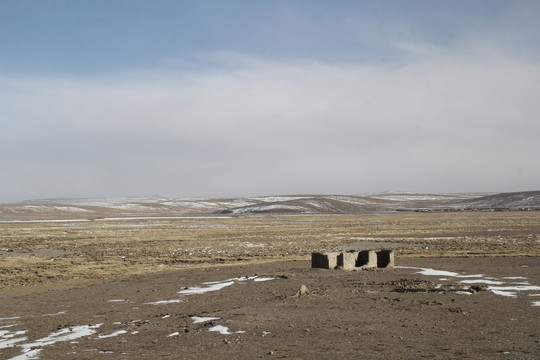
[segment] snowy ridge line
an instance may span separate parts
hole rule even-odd
[[[23,220],[32,221],[34,216],[60,218],[79,217],[83,215],[116,220],[129,217],[141,219],[163,217],[177,218],[183,215],[237,214],[264,213],[330,214],[401,211],[478,211],[511,210],[540,210],[540,191],[511,193],[466,193],[422,194],[401,192],[363,195],[277,195],[230,198],[173,198],[169,197],[110,199],[61,199],[28,201],[16,204],[0,204],[0,215],[5,220]]]

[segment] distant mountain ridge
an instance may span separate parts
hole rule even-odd
[[[261,214],[370,214],[407,211],[412,212],[479,211],[540,211],[540,191],[528,191],[496,194],[476,193],[436,194],[388,193],[361,196],[345,195],[297,195],[232,198],[187,199],[162,197],[118,199],[57,199],[26,201],[21,203],[0,205],[0,220],[21,219],[97,219],[105,217],[150,217]]]

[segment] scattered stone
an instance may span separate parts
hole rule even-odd
[[[309,295],[310,293],[309,289],[305,285],[301,285],[298,291],[292,296],[295,297],[300,297],[305,295]]]

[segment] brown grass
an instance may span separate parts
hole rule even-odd
[[[267,215],[211,219],[130,220],[74,222],[27,223],[8,223],[0,226],[0,288],[119,277],[197,266],[297,259],[308,259],[312,251],[329,251],[341,245],[364,241],[384,242],[389,241],[404,245],[397,249],[397,256],[445,257],[466,256],[540,256],[540,212],[488,212],[484,213],[405,213],[382,215],[281,216]]]

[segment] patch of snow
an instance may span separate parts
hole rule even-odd
[[[46,219],[48,220],[41,219],[37,219],[35,220],[0,220],[0,223],[54,223],[75,222],[82,222],[91,221],[88,219]]]
[[[263,282],[267,281],[274,280],[274,278],[257,278],[253,280],[256,282]]]
[[[66,311],[59,311],[58,313],[50,314],[45,314],[41,316],[57,316],[62,315],[66,313]]]
[[[14,344],[27,340],[27,337],[19,337],[22,335],[26,334],[27,330],[22,330],[11,332],[13,331],[5,330],[1,330],[0,333],[0,349],[8,348],[14,346]]]
[[[152,305],[158,305],[174,303],[179,303],[183,301],[180,299],[173,299],[171,300],[164,300],[152,302],[145,303],[145,304]]]
[[[473,294],[471,292],[463,291],[457,291],[454,293],[458,294],[471,295]]]
[[[107,335],[100,335],[96,338],[101,339],[109,338],[114,337],[115,337],[119,335],[127,333],[127,331],[125,330],[120,330],[118,331],[117,331]]]
[[[268,196],[264,197],[252,197],[248,199],[255,200],[256,200],[264,202],[278,202],[291,201],[303,199],[307,198],[309,197],[301,196]]]
[[[203,283],[207,287],[192,287],[188,288],[178,291],[179,294],[190,295],[203,294],[207,292],[217,291],[234,284],[238,281],[247,281],[251,280],[256,281],[268,281],[273,279],[267,278],[262,278],[262,280],[257,280],[259,276],[253,275],[255,276],[246,276],[219,281],[213,282],[207,282]]]
[[[403,266],[394,266],[397,268],[411,269],[422,270],[416,273],[428,276],[444,276],[455,277],[459,276],[459,274],[454,272],[444,271],[427,268],[409,267]]]
[[[203,294],[208,292],[217,291],[234,284],[234,281],[230,281],[226,282],[213,284],[210,284],[206,287],[194,287],[185,289],[178,292],[180,294],[186,295],[190,295]]]
[[[439,276],[443,275],[444,276],[460,278],[477,278],[475,279],[458,281],[463,284],[473,284],[477,283],[491,285],[488,286],[488,290],[497,295],[512,297],[517,297],[517,292],[522,291],[540,291],[540,286],[531,285],[529,282],[517,282],[496,280],[494,277],[487,277],[483,275],[463,275],[458,273],[431,269],[427,268],[412,267],[400,266],[394,266],[398,268],[420,270],[417,274]],[[528,278],[520,277],[510,277],[503,277],[508,280],[515,280],[517,279],[522,280]]]
[[[128,300],[122,299],[111,299],[113,300],[109,300],[106,302],[112,302],[110,303],[115,302],[128,302]]]
[[[98,328],[103,324],[97,324],[95,325],[88,325],[76,326],[65,328],[53,333],[46,337],[38,339],[31,343],[16,345],[22,348],[22,354],[11,359],[11,360],[18,359],[16,360],[25,359],[37,359],[43,347],[60,342],[68,341],[91,335],[95,333],[97,328]]]
[[[191,319],[192,320],[194,324],[207,322],[209,321],[218,320],[221,318],[217,317],[204,317],[192,316]]]
[[[10,360],[35,360],[39,358],[39,355],[42,350],[43,349],[38,348],[36,349],[30,350],[22,354],[11,358]]]
[[[540,301],[533,301],[532,304],[532,306],[540,306]]]
[[[356,205],[368,205],[377,204],[377,202],[366,200],[368,199],[362,198],[358,198],[342,196],[328,196],[329,199],[335,200]]]
[[[305,211],[306,209],[300,206],[296,206],[283,204],[271,204],[269,205],[251,206],[242,208],[232,209],[231,212],[235,214],[241,214],[255,212],[263,212],[273,210],[286,210],[301,211]]]
[[[224,335],[233,334],[232,332],[229,331],[228,327],[226,327],[221,325],[217,325],[215,326],[210,328],[209,331],[212,332],[219,332],[219,333]],[[237,331],[233,333],[244,333],[246,331]]]
[[[482,279],[476,279],[474,280],[464,280],[460,281],[460,283],[467,284],[482,284],[497,285],[501,285],[505,283],[502,281],[498,281]]]
[[[164,220],[185,219],[218,219],[231,218],[233,217],[223,216],[169,216],[153,217],[114,217],[97,219],[94,221],[110,221],[133,220]]]
[[[489,290],[506,291],[536,291],[540,290],[540,286],[516,285],[518,286],[492,286],[488,287]]]
[[[509,297],[513,297],[513,298],[517,297],[517,292],[505,291],[490,289],[490,291],[497,295]]]
[[[168,337],[172,337],[180,335],[179,334],[179,332],[175,332],[173,333],[172,333],[168,335],[166,336]]]
[[[77,207],[63,206],[56,206],[54,207],[56,210],[69,212],[84,213],[93,213],[94,211]]]

